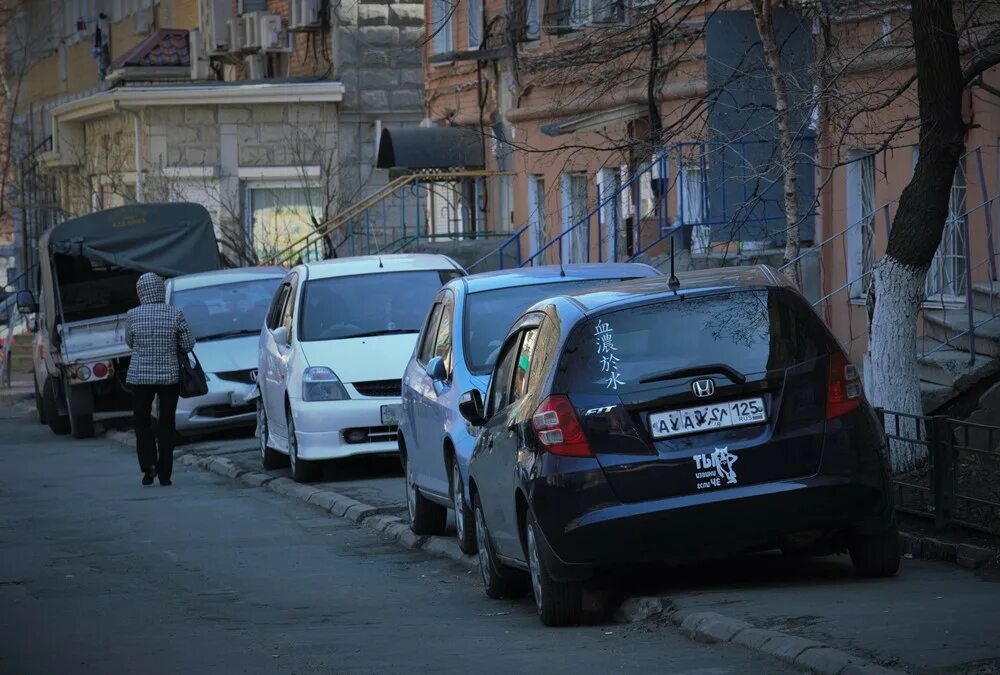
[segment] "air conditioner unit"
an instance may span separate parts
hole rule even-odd
[[[245,47],[244,38],[245,40],[242,17],[230,17],[226,22],[228,36],[227,40],[228,44],[228,51],[238,53],[242,51]]]
[[[318,29],[321,25],[321,19],[320,15],[322,0],[291,0],[291,10],[290,15],[289,30],[294,31],[305,31]]]
[[[260,35],[260,12],[251,12],[239,16],[242,24],[242,31],[243,39],[242,43],[243,51],[256,51],[261,48]]]
[[[276,14],[264,13],[259,13],[259,19],[258,40],[261,49],[268,52],[281,51],[287,51],[289,46],[287,38],[282,40],[282,21],[280,16]]]
[[[264,79],[266,75],[265,70],[265,60],[263,55],[259,54],[251,54],[245,58],[246,71],[247,79],[252,80],[259,80]]]
[[[205,51],[208,56],[224,54],[229,51],[230,39],[228,27],[228,20],[232,15],[232,5],[230,0],[200,0],[200,30],[204,40]]]
[[[212,78],[212,71],[209,60],[204,51],[203,39],[199,29],[192,29],[189,33],[189,54],[191,66],[191,74],[190,76],[192,80],[206,80]]]

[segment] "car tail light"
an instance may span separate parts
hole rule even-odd
[[[76,371],[76,375],[78,379],[85,381],[90,379],[91,375],[91,369],[85,365],[81,365]]]
[[[841,351],[831,355],[829,361],[826,418],[831,419],[844,415],[858,408],[862,399],[862,387],[859,374],[857,369]]]
[[[92,371],[94,376],[98,378],[103,378],[107,376],[109,372],[108,367],[103,363],[94,364]]]
[[[548,452],[557,455],[577,457],[592,457],[592,452],[575,411],[567,396],[561,395],[554,395],[548,397],[540,404],[532,418],[532,423],[539,441]]]

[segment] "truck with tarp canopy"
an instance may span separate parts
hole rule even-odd
[[[141,274],[151,271],[166,278],[222,268],[212,218],[203,206],[192,203],[166,203],[162,204],[137,204],[104,210],[60,223],[45,233],[39,240],[41,302],[34,354],[35,383],[41,398],[41,411],[45,421],[56,434],[72,433],[78,439],[94,434],[94,413],[130,410],[130,400],[125,382],[130,352],[125,342],[125,313],[138,304],[135,283]]]

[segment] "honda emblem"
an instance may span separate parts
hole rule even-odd
[[[704,398],[712,396],[715,391],[714,381],[711,379],[696,380],[692,384],[693,393],[700,398]]]

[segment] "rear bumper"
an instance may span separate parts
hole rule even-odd
[[[683,562],[778,546],[787,537],[806,532],[816,532],[826,536],[883,530],[891,524],[893,516],[892,502],[884,488],[863,484],[841,477],[815,476],[805,479],[756,485],[638,503],[617,503],[593,509],[571,520],[558,521],[537,512],[544,536],[543,549],[553,576],[562,579],[586,579],[599,568],[631,563],[654,562]]]

